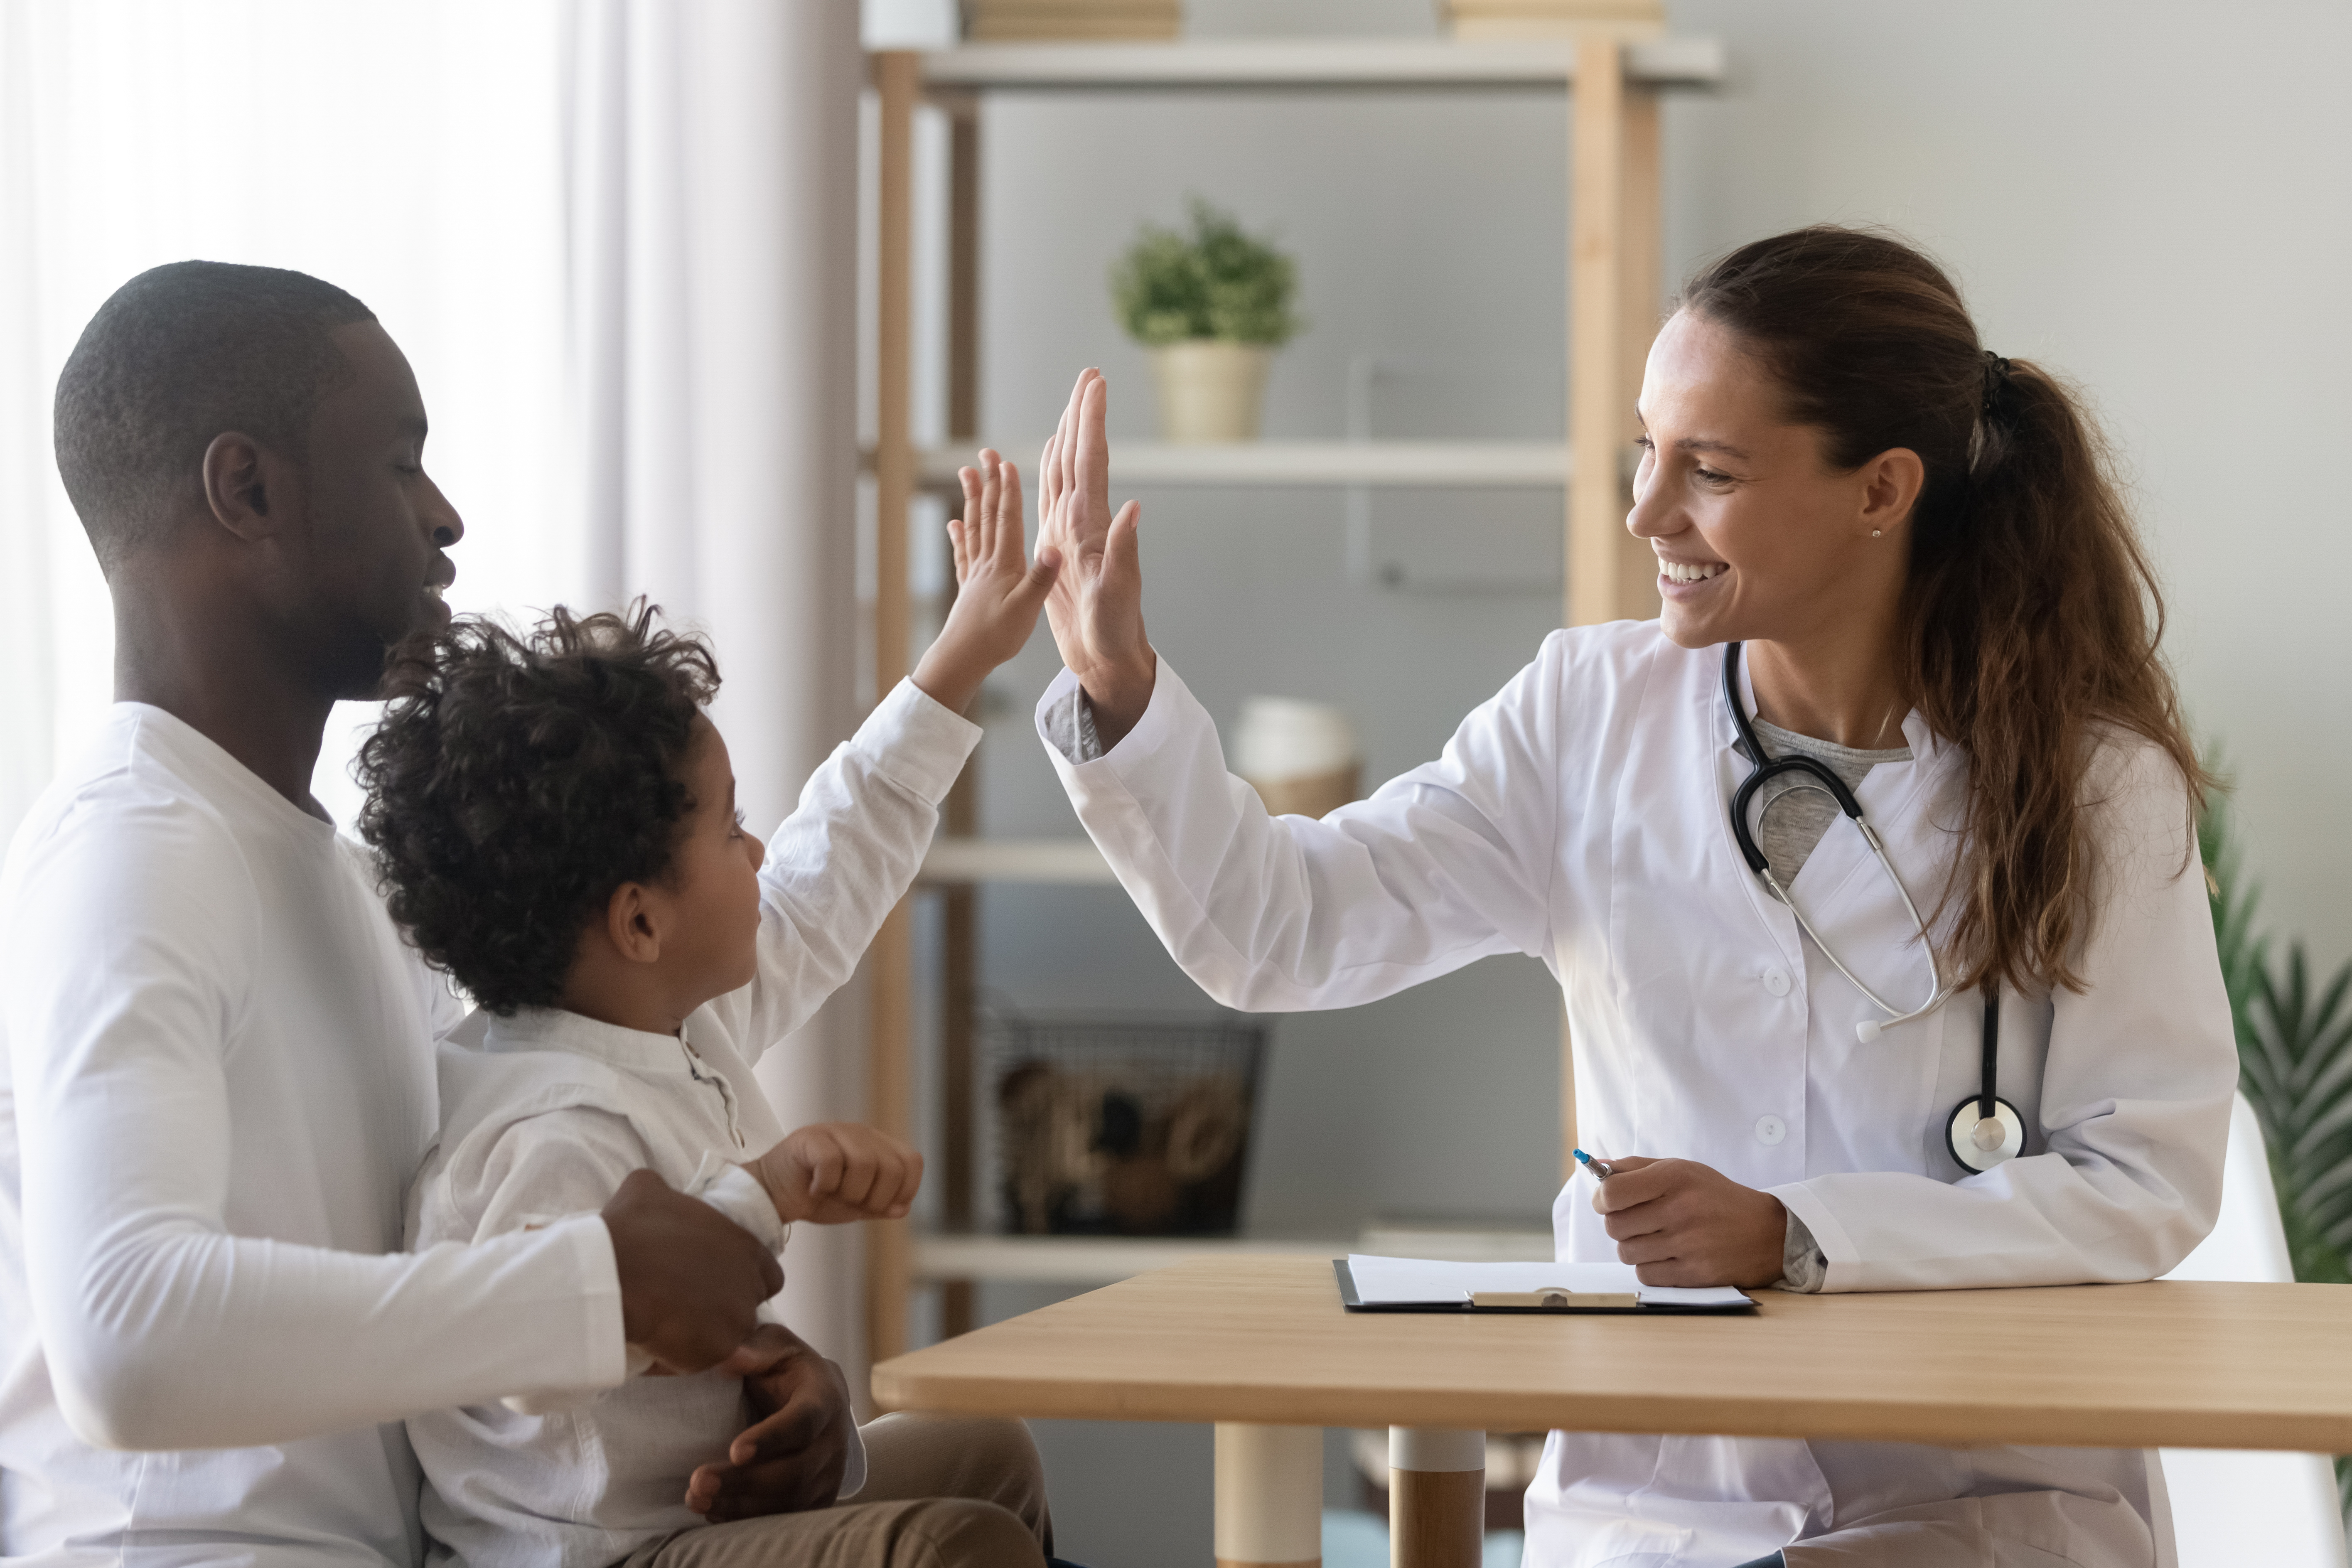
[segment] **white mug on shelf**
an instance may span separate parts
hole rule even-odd
[[[1344,711],[1333,705],[1279,697],[1255,696],[1245,699],[1233,738],[1233,770],[1256,789],[1270,813],[1319,816],[1358,797],[1361,756],[1354,728]]]

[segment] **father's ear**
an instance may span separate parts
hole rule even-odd
[[[282,532],[294,500],[295,478],[289,467],[247,435],[227,431],[214,437],[204,454],[202,475],[206,508],[216,523],[250,543]]]

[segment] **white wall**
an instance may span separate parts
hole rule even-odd
[[[2342,595],[2352,573],[2352,496],[2336,471],[2351,417],[2352,105],[2339,67],[2352,48],[2352,9],[2306,0],[2234,0],[2231,5],[1987,0],[1961,7],[1868,0],[1671,0],[1675,28],[1728,41],[1737,79],[1719,96],[1676,100],[1667,119],[1667,255],[1676,268],[1748,237],[1815,219],[1895,224],[1953,266],[1994,349],[2050,363],[2088,387],[2132,476],[2174,616],[2168,646],[2199,731],[2227,747],[2251,868],[2266,884],[2267,925],[2283,938],[2301,934],[2326,969],[2352,955],[2352,828],[2342,814],[2352,768],[2352,668]]]

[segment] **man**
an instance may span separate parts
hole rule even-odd
[[[782,1282],[774,1258],[715,1211],[639,1171],[604,1210],[483,1244],[399,1255],[404,1191],[436,1126],[431,1041],[457,1021],[457,1007],[389,924],[366,868],[308,791],[331,704],[374,694],[390,645],[438,618],[463,523],[423,469],[425,410],[404,357],[359,300],[299,273],[194,261],[156,268],[127,283],[94,317],[60,376],[55,419],[59,471],[109,580],[116,627],[116,703],[101,733],[33,808],[0,870],[0,1555],[34,1563],[415,1564],[421,1557],[416,1469],[397,1418],[419,1409],[619,1383],[628,1343],[680,1373],[727,1363],[750,1375],[759,1422],[718,1472],[716,1514],[736,1517],[831,1500],[851,1422],[838,1370],[753,1311]]]

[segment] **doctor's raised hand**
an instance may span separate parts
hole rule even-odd
[[[1108,498],[1108,454],[1106,430],[1107,383],[1098,370],[1089,368],[1082,373],[1040,462],[1040,553],[1054,546],[1066,563],[1046,602],[1047,617],[1061,657],[1082,685],[1102,747],[1109,749],[1132,730],[1149,704],[1156,679],[1157,658],[1143,626],[1139,543],[1139,503],[1130,500],[1113,515]]]

